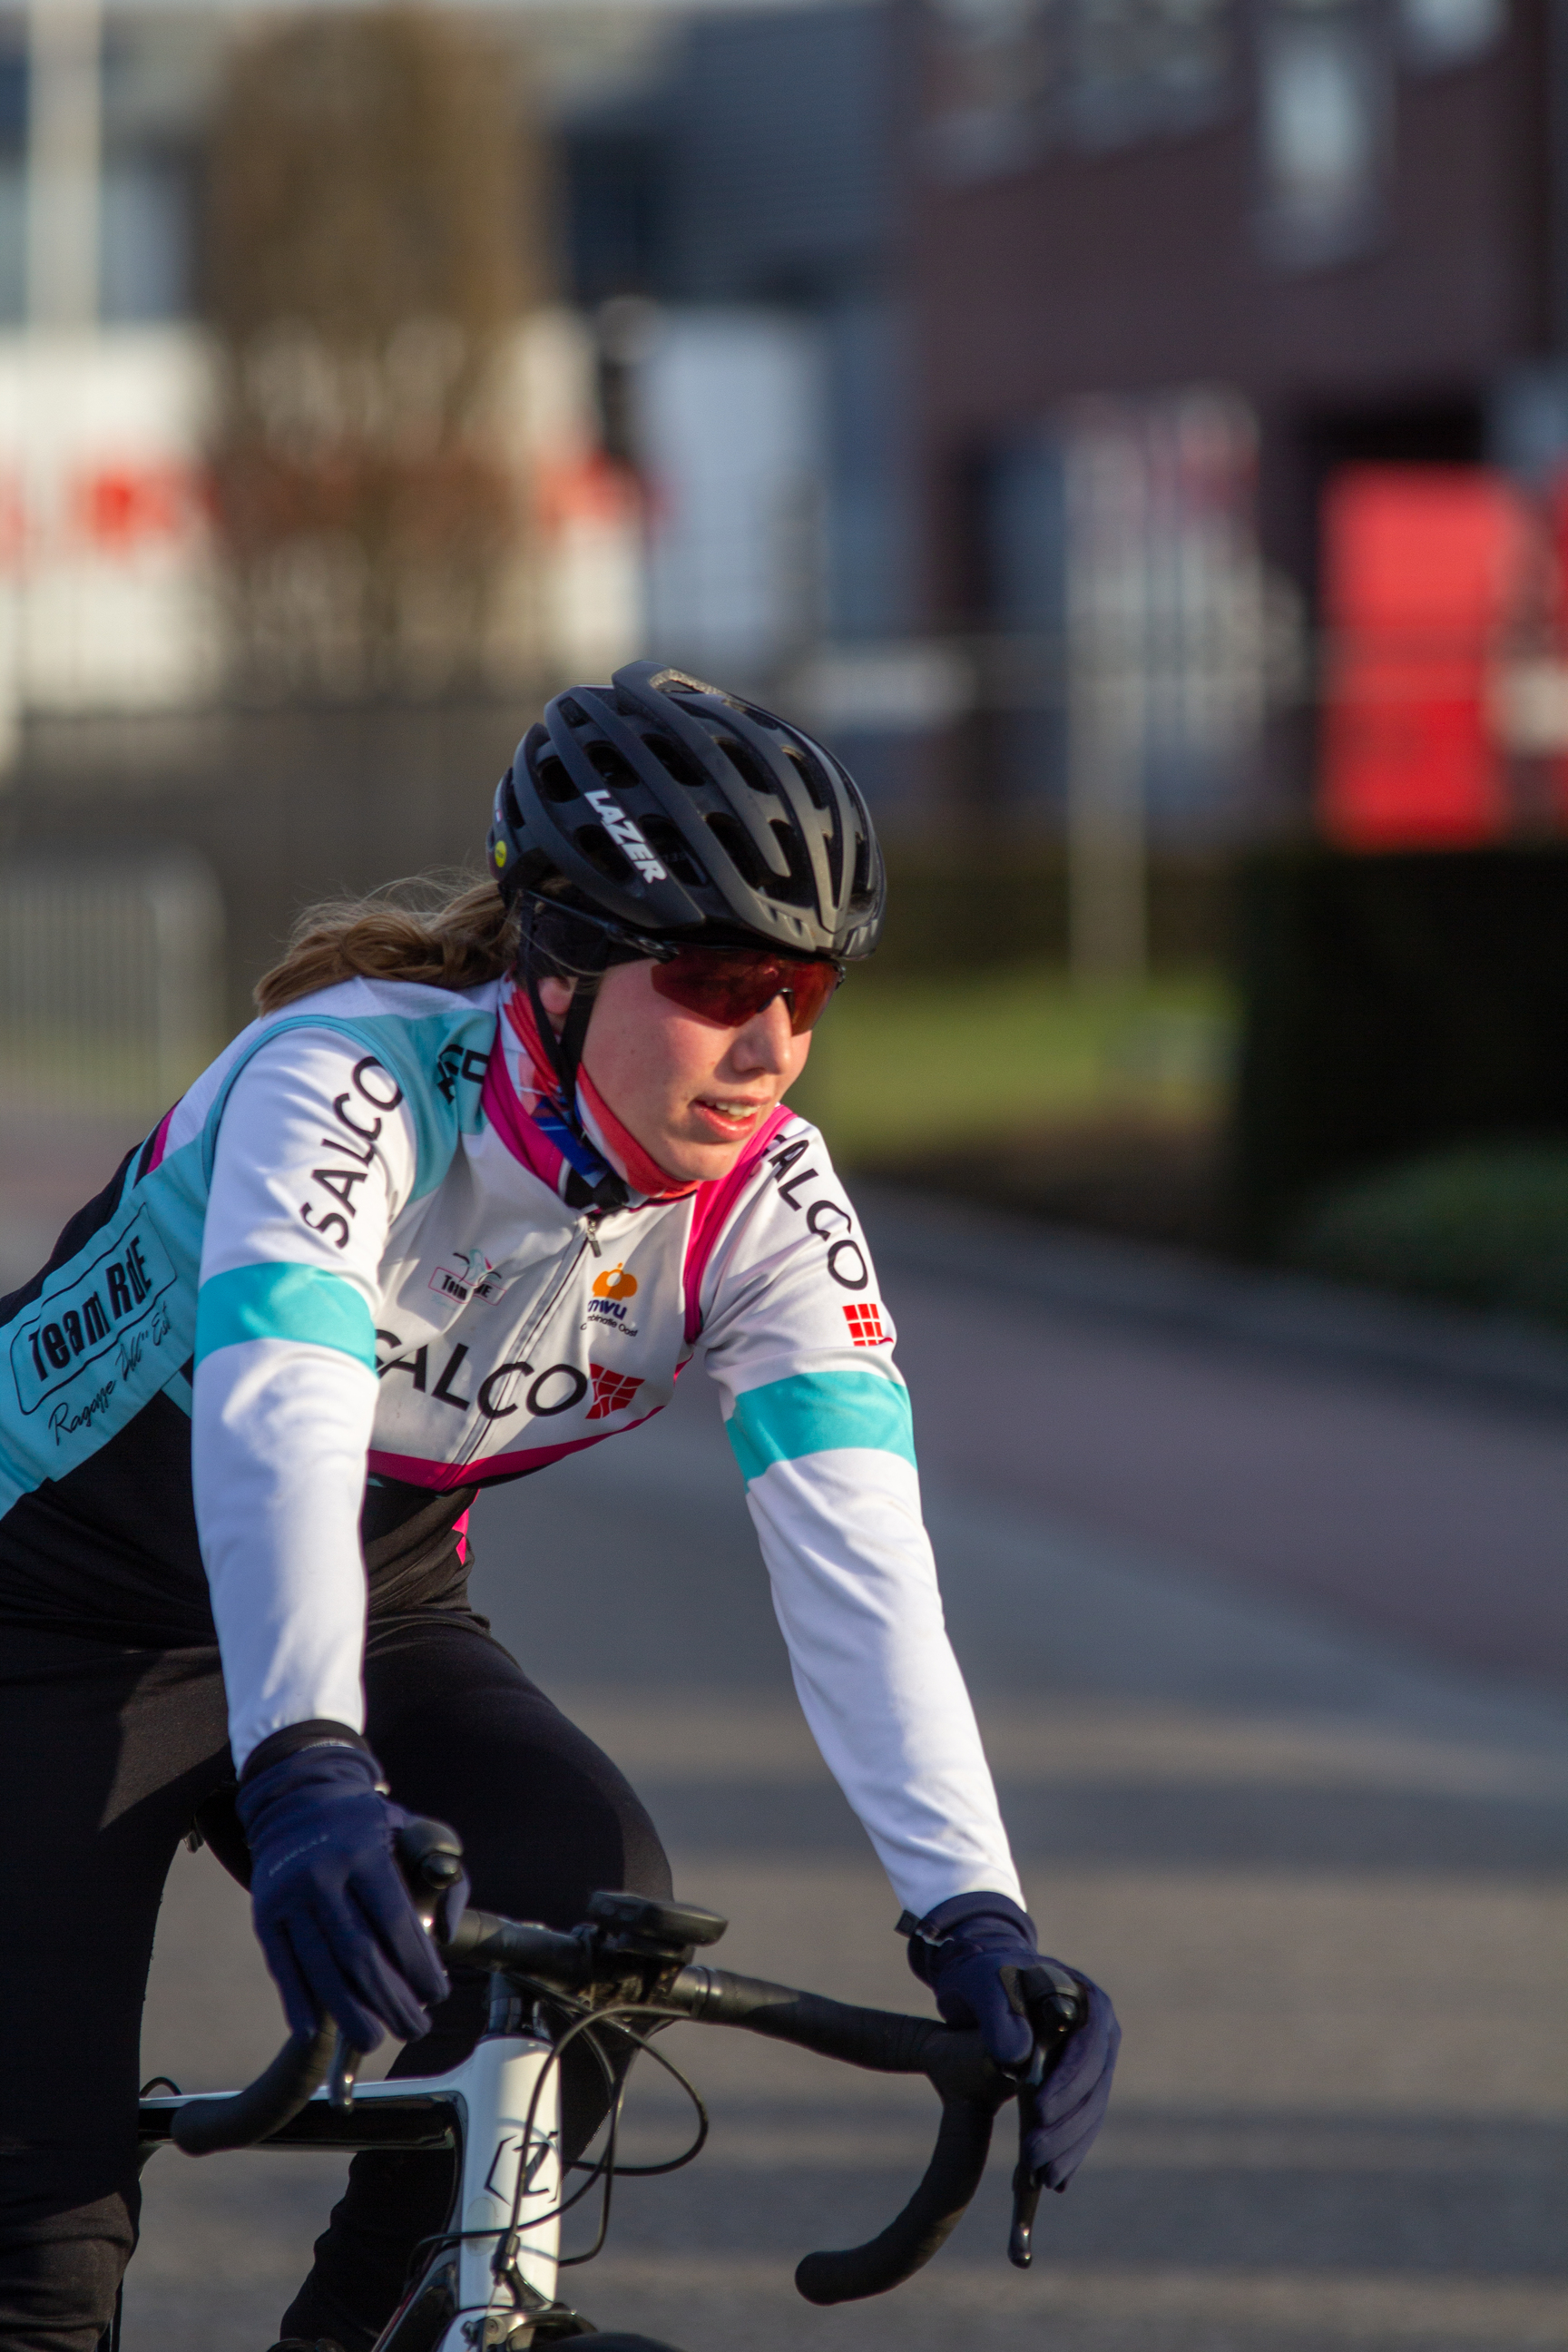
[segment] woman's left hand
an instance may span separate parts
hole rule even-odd
[[[932,1990],[941,2014],[949,2024],[977,2028],[992,2062],[1018,2081],[1025,2159],[1039,2186],[1063,2190],[1092,2145],[1107,2109],[1121,2033],[1110,1998],[1088,1978],[1038,1954],[1033,1921],[1010,1898],[995,1893],[973,1893],[939,1905],[910,1930],[910,1960],[915,1974]],[[1075,1987],[1083,2015],[1064,2041],[1060,2038],[1059,1994],[1049,1983],[1053,1975]]]

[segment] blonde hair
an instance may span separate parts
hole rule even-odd
[[[253,998],[261,1014],[270,1013],[309,994],[355,976],[416,982],[458,992],[500,976],[513,967],[521,943],[517,910],[505,907],[494,884],[462,875],[453,877],[429,877],[395,883],[363,898],[330,900],[306,909],[297,920],[283,958],[257,982]]]

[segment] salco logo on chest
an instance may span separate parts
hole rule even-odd
[[[552,1418],[574,1410],[589,1394],[589,1376],[574,1363],[559,1362],[540,1368],[521,1358],[500,1363],[477,1379],[469,1344],[426,1341],[406,1352],[395,1352],[376,1368],[383,1386],[405,1378],[409,1394],[421,1396],[464,1415],[475,1411],[488,1423],[509,1420],[521,1412],[532,1418]],[[376,1339],[395,1351],[404,1349],[399,1334],[378,1328]]]

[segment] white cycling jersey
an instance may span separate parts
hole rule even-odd
[[[700,1349],[741,1468],[802,1706],[819,1746],[910,1912],[980,1888],[1022,1897],[968,1696],[950,1646],[921,1507],[907,1392],[892,1361],[893,1331],[859,1224],[816,1129],[784,1109],[769,1118],[729,1177],[599,1213],[568,1206],[574,1142],[551,1108],[530,1020],[509,982],[460,992],[354,979],[253,1024],[190,1089],[128,1168],[99,1220],[5,1316],[17,1392],[0,1416],[6,1450],[0,1510],[33,1531],[47,1481],[89,1484],[152,1407],[188,1409],[195,1520],[226,1682],[237,1764],[273,1730],[321,1717],[363,1727],[366,1485],[458,1514],[479,1486],[527,1473],[638,1424],[668,1402],[681,1368]]]

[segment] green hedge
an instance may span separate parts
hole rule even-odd
[[[1559,1145],[1468,1146],[1425,1157],[1401,1167],[1334,1188],[1293,1228],[1284,1254],[1307,1270],[1434,1297],[1470,1307],[1510,1310],[1568,1324],[1568,1141]]]
[[[1568,845],[1469,852],[1356,856],[1305,848],[1259,854],[1245,866],[1237,899],[1243,1029],[1234,1159],[1240,1241],[1256,1250],[1277,1250],[1327,1188],[1452,1145],[1568,1138]]]

